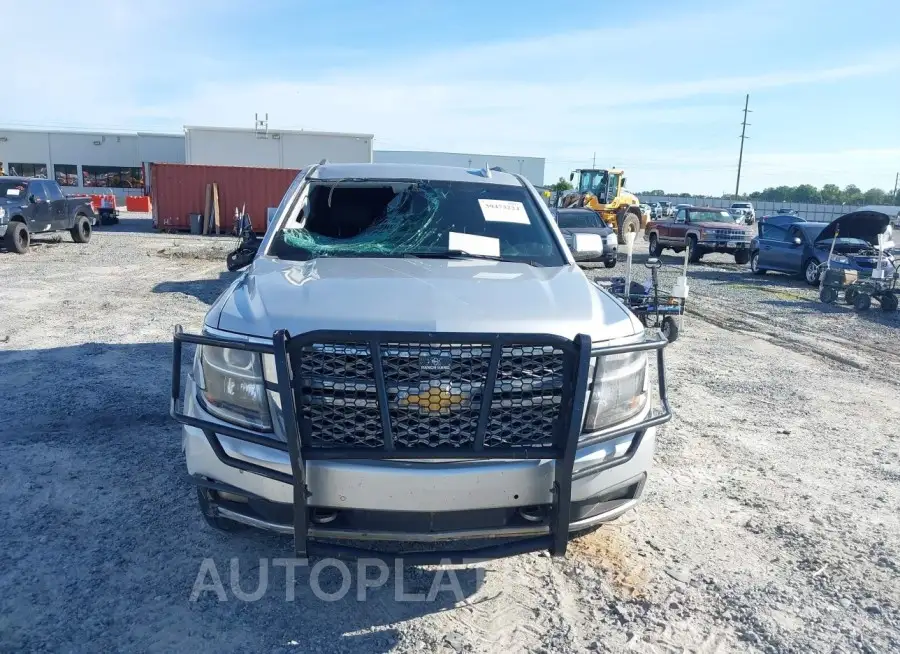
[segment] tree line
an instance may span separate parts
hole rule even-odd
[[[887,191],[874,187],[864,191],[852,183],[842,188],[835,184],[826,184],[820,188],[810,184],[802,184],[797,186],[786,186],[768,187],[763,190],[740,195],[736,199],[733,194],[720,195],[721,199],[733,199],[755,201],[789,202],[813,204],[882,205],[900,205],[900,192]],[[638,196],[696,197],[696,194],[684,192],[673,193],[657,189],[637,193]],[[562,192],[572,189],[572,185],[565,178],[560,178],[557,182],[546,187],[552,191]]]
[[[900,194],[873,187],[865,191],[852,184],[845,186],[842,190],[837,184],[826,184],[820,188],[810,184],[802,184],[797,186],[786,186],[768,187],[763,190],[740,195],[737,199],[752,201],[790,202],[814,204],[880,205],[900,205]],[[636,194],[639,195],[681,197],[694,197],[693,193],[666,193],[660,188]],[[724,194],[720,199],[735,199],[734,194]]]

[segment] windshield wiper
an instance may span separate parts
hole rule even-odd
[[[471,253],[460,249],[449,249],[444,251],[432,252],[409,252],[403,253],[403,257],[441,259],[481,259],[485,260],[527,264],[533,266],[540,267],[543,265],[533,260],[523,260],[511,259],[507,257],[491,255]]]

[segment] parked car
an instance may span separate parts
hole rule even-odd
[[[764,216],[760,217],[759,222],[774,225],[782,226],[800,222],[807,222],[806,219],[794,214],[788,214],[776,213],[778,214]]]
[[[657,202],[659,211],[658,217],[665,217],[674,215],[674,207],[670,202],[666,201]]]
[[[730,210],[744,210],[745,213],[749,212],[751,223],[755,221],[756,217],[755,210],[751,202],[733,202],[730,207]]]
[[[605,224],[598,213],[589,209],[559,209],[552,212],[565,241],[575,261],[592,262],[603,262],[607,268],[612,268],[616,265],[618,244],[616,232]],[[589,250],[582,252],[575,252],[574,247],[575,234],[594,234],[599,237],[592,240],[587,246]]]
[[[878,259],[878,235],[885,234],[891,238],[890,217],[883,213],[871,211],[857,211],[840,217],[830,223],[810,222],[800,219],[782,224],[776,224],[770,221],[760,221],[758,228],[758,236],[754,238],[751,247],[750,268],[757,275],[772,271],[802,275],[809,285],[819,285],[822,264],[827,261],[834,241],[834,253],[830,263],[830,267],[856,271],[859,277],[870,277]],[[886,254],[890,261],[893,257],[893,243],[889,241],[886,248]]]
[[[22,254],[27,251],[31,240],[31,234],[68,231],[76,243],[87,243],[91,237],[93,224],[96,218],[89,199],[67,198],[63,195],[56,181],[36,178],[0,176],[0,238],[8,251]]]
[[[564,555],[569,534],[612,519],[639,503],[653,455],[656,426],[669,419],[661,334],[651,335],[624,305],[585,276],[574,261],[540,196],[522,176],[504,172],[420,165],[324,163],[307,167],[291,184],[262,240],[249,233],[228,261],[231,269],[247,268],[214,303],[204,319],[204,335],[175,334],[171,414],[183,424],[183,450],[203,516],[215,528],[231,531],[248,525],[294,535],[296,556],[372,553],[351,544],[371,540],[473,543],[493,536],[504,540],[479,550],[416,551],[402,556],[407,563],[493,557],[544,549]],[[181,361],[183,343],[198,344],[182,398]],[[647,353],[655,351],[660,384],[650,387]],[[571,248],[579,254],[597,235],[575,233]],[[651,387],[658,390],[663,412],[651,413]]]
[[[736,263],[745,264],[750,260],[750,243],[753,235],[751,228],[734,223],[732,216],[725,210],[716,208],[683,206],[679,208],[674,218],[650,222],[645,232],[645,240],[649,241],[650,256],[659,257],[666,248],[680,253],[687,247],[690,251],[690,261],[695,263],[700,261],[705,254],[713,252],[722,252],[734,255]]]

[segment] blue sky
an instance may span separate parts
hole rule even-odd
[[[321,1],[156,0],[152,2],[45,0],[30,7],[34,19],[47,27],[45,44],[63,44],[55,51],[35,50],[28,30],[7,31],[7,53],[35,52],[35,58],[20,61],[28,73],[7,81],[6,101],[0,109],[0,125],[179,131],[184,124],[252,127],[253,112],[269,112],[270,127],[373,133],[377,148],[442,150],[546,157],[548,182],[590,162],[595,151],[598,165],[627,167],[630,188],[719,193],[733,190],[744,94],[750,93],[751,109],[741,189],[803,183],[891,187],[900,163],[900,3],[889,0],[795,0],[582,2],[437,0]],[[73,34],[103,35],[105,48],[69,48]],[[97,93],[104,84],[116,91]]]

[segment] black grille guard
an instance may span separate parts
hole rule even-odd
[[[372,550],[312,541],[309,537],[309,513],[305,463],[309,460],[370,460],[455,459],[494,460],[553,459],[555,469],[548,535],[532,536],[506,543],[468,550],[403,553],[405,562],[424,564],[442,562],[465,563],[548,549],[553,556],[565,556],[568,541],[573,481],[625,463],[633,457],[648,429],[671,420],[672,414],[667,395],[664,349],[669,342],[658,332],[636,343],[593,347],[588,336],[581,334],[572,340],[554,335],[403,332],[317,331],[292,336],[282,329],[274,333],[272,345],[185,333],[180,326],[175,326],[170,415],[179,422],[202,430],[217,457],[225,464],[293,486],[293,516],[296,557],[320,556],[363,557],[378,554]],[[552,446],[484,447],[484,436],[492,402],[482,402],[474,445],[467,449],[434,447],[415,449],[397,449],[393,446],[386,386],[381,361],[381,349],[384,342],[430,345],[477,343],[490,345],[491,356],[483,393],[491,398],[503,346],[552,346],[564,352],[564,382],[560,413]],[[386,434],[381,448],[312,447],[308,424],[299,418],[291,357],[299,357],[305,345],[320,344],[367,344],[373,362],[382,426]],[[286,443],[242,428],[189,416],[180,410],[182,360],[184,343],[234,349],[275,356],[277,383],[266,382],[266,388],[279,394]],[[589,384],[589,371],[591,358],[642,351],[657,352],[658,392],[662,410],[650,413],[642,422],[585,433],[581,430]],[[217,434],[284,451],[290,456],[292,475],[228,456],[217,439]],[[636,435],[624,456],[583,469],[572,476],[577,449],[600,444],[630,433]]]

